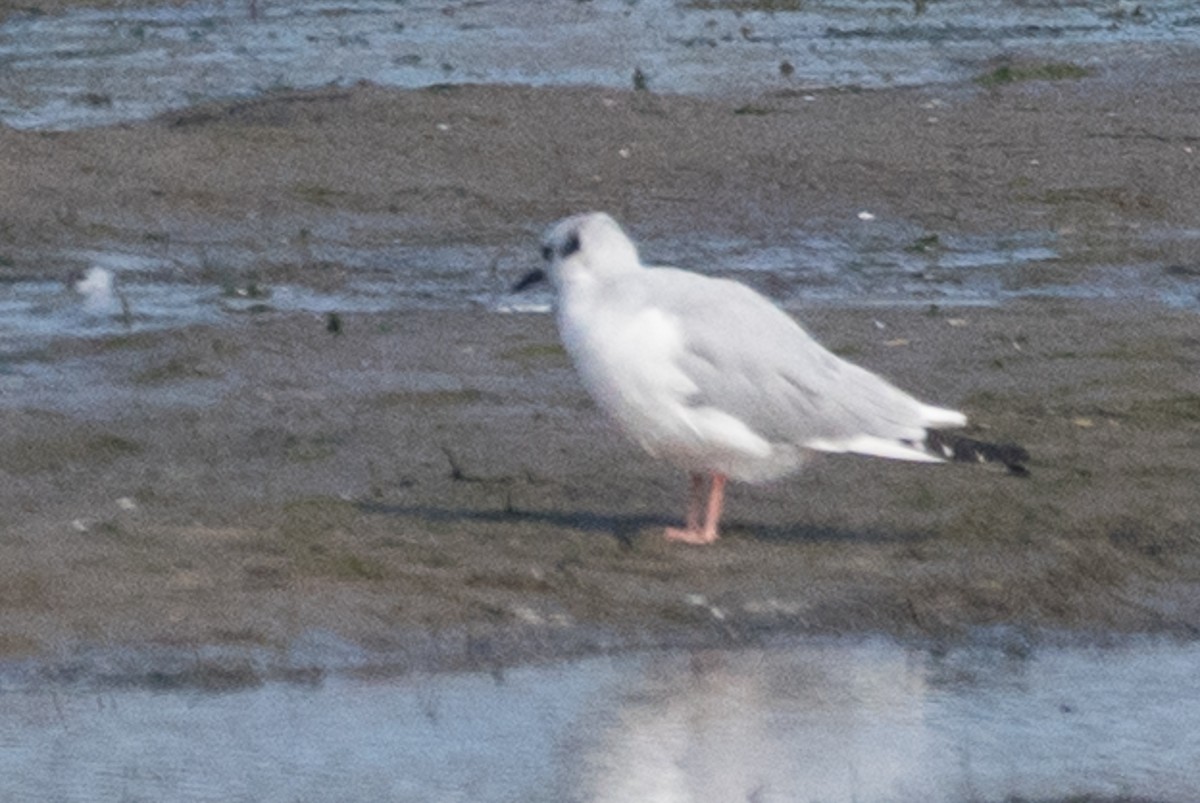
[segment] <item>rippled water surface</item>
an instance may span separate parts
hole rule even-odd
[[[1046,648],[1031,652],[977,648],[936,655],[883,642],[805,644],[784,649],[635,654],[492,672],[370,678],[334,675],[315,685],[274,683],[221,693],[18,684],[0,691],[0,794],[5,800],[506,801],[930,801],[1050,799],[1084,795],[1192,801],[1200,778],[1200,647],[1149,643],[1106,649]]]
[[[707,93],[840,85],[879,86],[926,84],[970,78],[986,58],[1023,51],[1043,54],[1051,47],[1060,58],[1092,64],[1145,47],[1196,47],[1200,15],[1189,2],[1016,2],[1009,0],[916,3],[891,0],[813,0],[803,3],[642,0],[439,2],[304,0],[297,2],[222,0],[111,10],[91,10],[50,17],[15,14],[0,30],[0,120],[15,127],[66,128],[139,118],[213,98],[251,95],[277,88],[303,88],[367,80],[406,88],[447,81],[632,86],[634,69],[641,70],[650,88],[670,92]],[[756,11],[773,7],[799,10]]]
[[[218,257],[228,271],[228,280],[210,276],[206,266],[213,257],[210,247],[174,246],[169,259],[151,253],[154,249],[63,253],[67,265],[103,267],[114,275],[118,293],[99,299],[84,298],[67,283],[24,277],[0,284],[0,387],[13,382],[18,368],[3,359],[4,350],[17,355],[59,337],[91,337],[226,321],[270,311],[369,312],[416,307],[549,308],[549,295],[534,292],[514,298],[507,290],[531,262],[492,248],[447,246],[432,248],[397,245],[354,248],[333,239],[308,247],[304,258],[323,260],[346,268],[348,278],[333,289],[285,283],[257,286],[245,280],[273,259],[302,258],[278,251],[268,256],[228,247]],[[796,231],[792,237],[767,244],[706,238],[642,242],[644,258],[740,279],[796,311],[809,304],[987,306],[1029,297],[1133,299],[1184,308],[1200,308],[1200,288],[1193,273],[1159,265],[1081,266],[1035,282],[1015,277],[1018,271],[1054,267],[1060,258],[1058,241],[1050,231],[991,235],[943,235],[931,244],[925,231],[901,221],[851,220],[840,227],[816,224],[837,234]],[[1190,238],[1187,232],[1145,234],[1148,243],[1155,237]]]

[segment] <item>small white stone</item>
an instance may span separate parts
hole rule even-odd
[[[875,215],[868,211],[864,210],[859,212],[857,216],[859,220],[866,221],[870,221],[875,220]]]
[[[128,511],[134,510],[138,507],[136,503],[131,497],[121,497],[116,500],[116,504],[120,509]]]
[[[522,606],[518,605],[513,607],[511,611],[515,618],[529,624],[542,624],[545,620],[537,611],[527,606]]]

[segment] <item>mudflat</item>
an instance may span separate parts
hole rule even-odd
[[[821,342],[930,402],[965,410],[979,437],[1023,443],[1033,455],[1027,480],[981,469],[826,456],[792,480],[730,490],[725,536],[708,549],[666,544],[660,530],[683,512],[686,479],[624,440],[585,397],[547,314],[500,313],[489,307],[342,314],[338,328],[323,316],[262,311],[210,326],[63,341],[4,358],[5,370],[37,374],[0,412],[0,655],[60,665],[93,648],[215,648],[281,656],[314,633],[409,666],[474,665],[660,644],[734,644],[789,634],[887,634],[911,639],[962,640],[997,631],[1015,640],[1155,632],[1193,638],[1200,623],[1200,333],[1195,312],[1143,302],[1076,301],[1051,297],[992,307],[791,307]],[[342,217],[375,221],[352,240],[485,245],[505,260],[477,266],[502,289],[525,252],[534,265],[540,228],[562,214],[603,208],[627,223],[633,235],[679,236],[695,227],[762,242],[808,219],[853,221],[856,209],[905,218],[939,232],[1056,231],[1062,256],[1012,278],[1032,286],[1113,264],[1156,264],[1180,281],[1198,281],[1196,241],[1142,237],[1150,229],[1193,225],[1200,194],[1194,124],[1200,89],[1165,59],[1138,66],[1145,74],[1003,86],[772,95],[745,99],[694,99],[615,90],[470,86],[401,91],[366,85],[199,107],[138,124],[65,133],[0,131],[0,226],[9,277],[56,269],[45,255],[81,246],[234,233],[264,253]],[[336,286],[346,271],[301,260],[265,278]]]

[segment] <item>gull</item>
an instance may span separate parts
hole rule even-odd
[[[941,431],[966,426],[966,416],[958,411],[925,404],[876,375],[829,352],[773,302],[742,283],[674,268],[642,265],[635,245],[610,215],[594,212],[567,217],[549,228],[541,244],[546,267],[533,270],[512,288],[517,292],[548,278],[557,292],[557,322],[561,338],[584,385],[599,407],[651,455],[667,460],[690,474],[690,492],[685,527],[666,529],[666,538],[696,545],[716,541],[727,479],[756,483],[774,480],[799,470],[816,453],[850,453],[910,461],[997,463],[1022,476],[1029,453],[1017,445],[987,443]]]

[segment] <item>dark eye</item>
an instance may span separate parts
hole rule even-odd
[[[563,245],[560,254],[561,258],[565,259],[574,253],[580,250],[581,246],[578,234],[572,233]]]
[[[554,253],[552,247],[548,245],[544,245],[541,252],[544,260],[548,262],[552,259]]]

